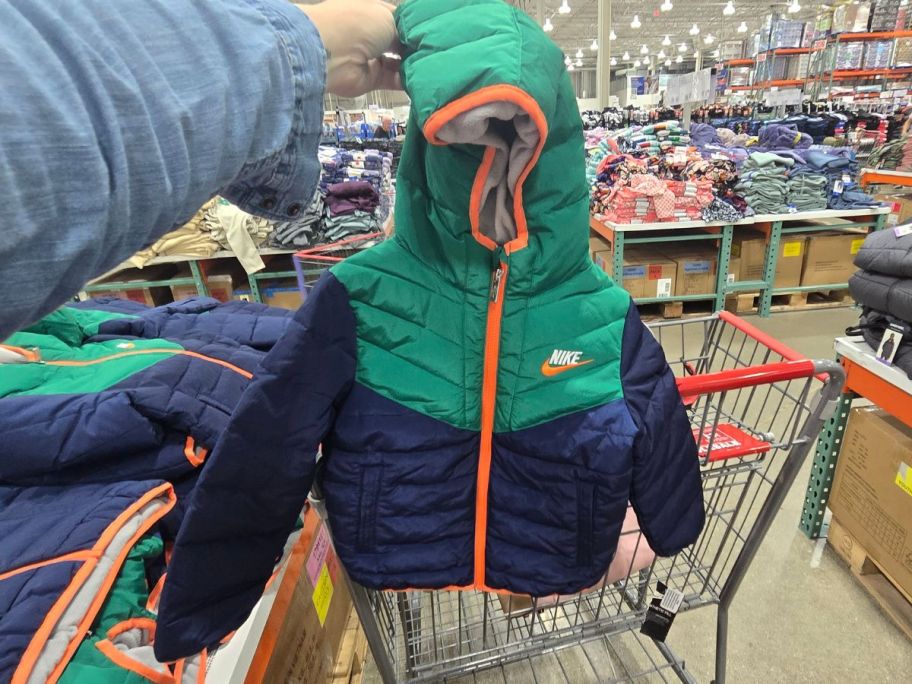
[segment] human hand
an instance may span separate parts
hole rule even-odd
[[[311,5],[297,4],[299,8],[307,14],[319,32],[327,54],[327,91],[343,97],[356,97],[375,89],[402,89],[399,72],[400,60],[385,56],[385,52],[399,54],[400,48],[393,16],[394,6],[380,0],[326,0],[320,3]]]

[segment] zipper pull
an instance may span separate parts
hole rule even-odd
[[[492,278],[490,300],[495,303],[498,301],[501,282],[504,274],[504,269],[502,265],[500,265],[493,271]]]

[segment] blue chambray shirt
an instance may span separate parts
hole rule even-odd
[[[325,55],[318,33],[304,13],[286,0],[3,0],[0,4],[0,318],[0,339],[45,315],[74,295],[83,285],[188,220],[205,201],[218,192],[253,213],[278,220],[293,215],[309,202],[319,175],[317,149],[322,125]]]

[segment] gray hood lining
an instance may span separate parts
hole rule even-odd
[[[498,245],[503,245],[517,237],[517,227],[513,209],[515,190],[521,175],[532,159],[540,141],[539,131],[531,116],[519,105],[505,101],[496,101],[479,106],[455,117],[440,128],[436,135],[440,141],[450,144],[478,144],[494,150],[493,162],[482,189],[479,217],[479,231]]]

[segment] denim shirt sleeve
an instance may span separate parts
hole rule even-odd
[[[185,221],[210,197],[218,192],[250,211],[276,220],[295,215],[310,200],[320,173],[316,153],[322,126],[325,55],[318,33],[304,13],[286,0],[42,0],[8,0],[0,4],[0,294],[0,340],[62,304],[92,278],[102,274]]]

